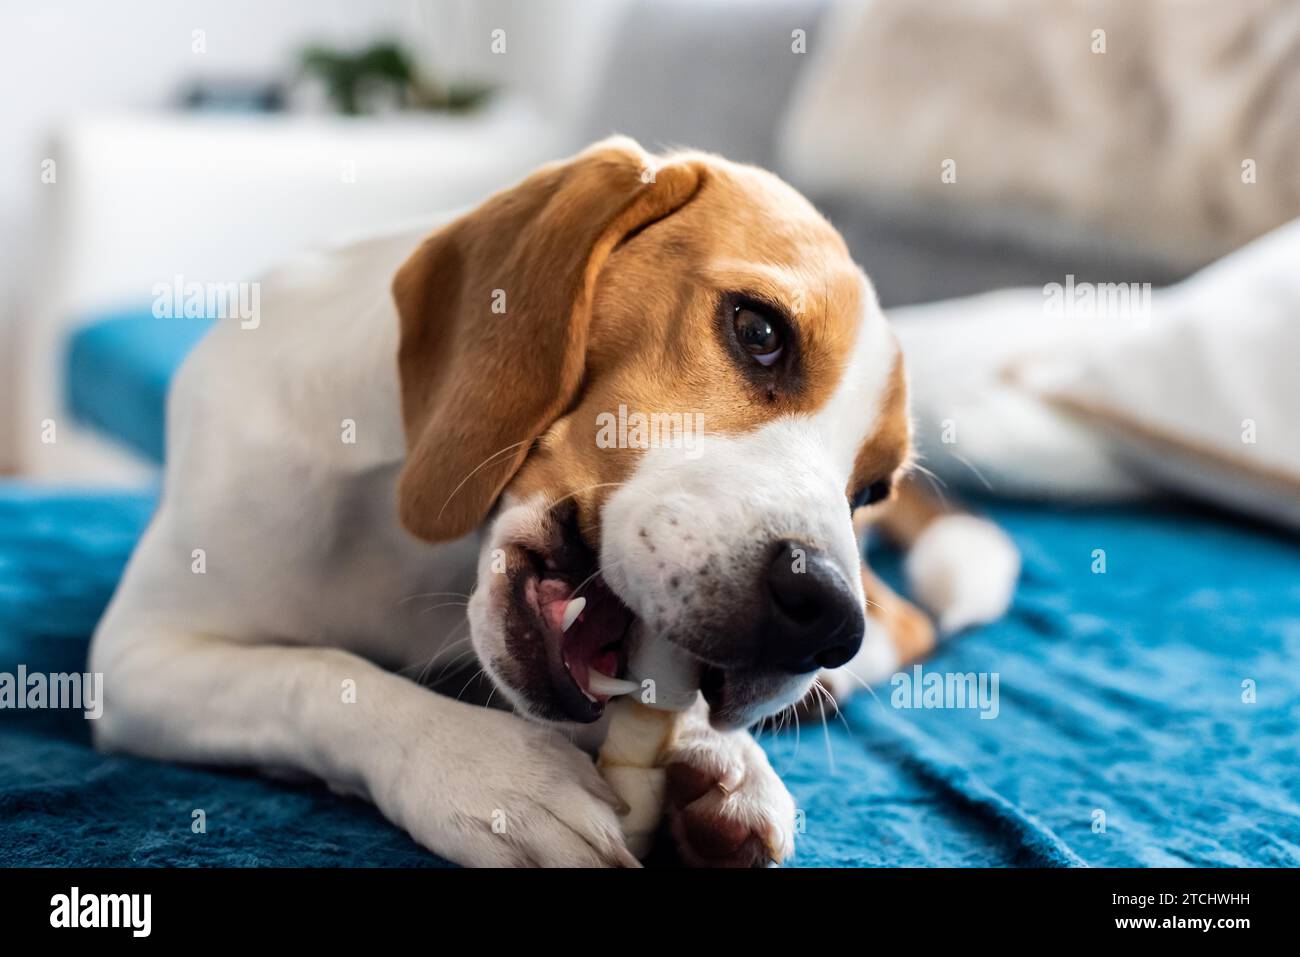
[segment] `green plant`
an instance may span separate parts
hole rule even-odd
[[[411,59],[396,42],[382,41],[352,53],[317,45],[304,50],[300,58],[301,73],[319,79],[337,110],[346,115],[360,115],[363,111],[363,92],[387,86],[398,101],[411,108],[464,112],[478,107],[491,95],[491,88],[478,84],[453,84],[443,87],[419,76]]]

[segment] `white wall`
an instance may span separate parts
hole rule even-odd
[[[67,0],[61,3],[29,0],[0,4],[0,236],[11,237],[0,252],[0,471],[10,462],[12,390],[16,374],[15,320],[27,298],[42,292],[24,287],[25,276],[39,275],[41,221],[51,187],[40,180],[52,132],[75,117],[169,106],[189,81],[204,78],[278,78],[294,65],[297,51],[309,41],[355,46],[379,37],[397,37],[443,77],[485,79],[532,98],[561,125],[580,112],[608,30],[623,0],[154,0]],[[506,55],[491,54],[492,29],[506,30]],[[203,30],[204,50],[195,51],[195,30]]]

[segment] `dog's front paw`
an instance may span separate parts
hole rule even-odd
[[[623,803],[607,785],[588,756],[559,734],[506,713],[483,711],[476,718],[474,732],[459,739],[454,750],[444,751],[440,761],[410,767],[396,783],[400,793],[393,798],[401,809],[396,817],[421,844],[461,865],[494,867],[511,866],[569,867],[641,866],[624,844],[618,815]]]
[[[668,822],[681,860],[691,866],[730,867],[759,867],[782,863],[794,853],[795,806],[792,797],[769,763],[766,755],[747,732],[719,733],[706,725],[690,727],[674,744],[667,759]]]

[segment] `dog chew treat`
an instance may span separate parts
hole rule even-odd
[[[623,833],[629,850],[639,858],[648,855],[662,816],[666,789],[666,772],[661,765],[663,754],[673,740],[681,713],[690,708],[698,697],[698,664],[676,646],[667,641],[647,638],[639,641],[628,662],[627,677],[641,686],[640,690],[610,701],[608,731],[598,755],[597,766],[608,783],[630,808],[622,818]]]

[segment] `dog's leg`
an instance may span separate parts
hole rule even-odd
[[[972,626],[991,622],[1002,616],[1009,607],[1020,570],[1020,554],[1011,540],[997,525],[939,500],[918,485],[914,475],[904,479],[893,499],[886,504],[874,526],[906,553],[904,567],[909,592],[937,621],[940,633],[947,636]]]
[[[118,615],[96,638],[91,668],[105,675],[106,707],[95,728],[97,745],[158,759],[293,769],[321,778],[337,790],[365,796],[427,849],[467,865],[635,865],[622,842],[614,797],[588,757],[555,732],[506,713],[479,708],[438,695],[339,649],[244,644],[177,632]]]
[[[693,866],[755,867],[788,859],[794,851],[795,807],[792,797],[768,761],[766,754],[747,731],[719,732],[709,725],[707,707],[702,699],[682,719],[667,758],[668,796],[667,807],[670,829],[684,863]]]

